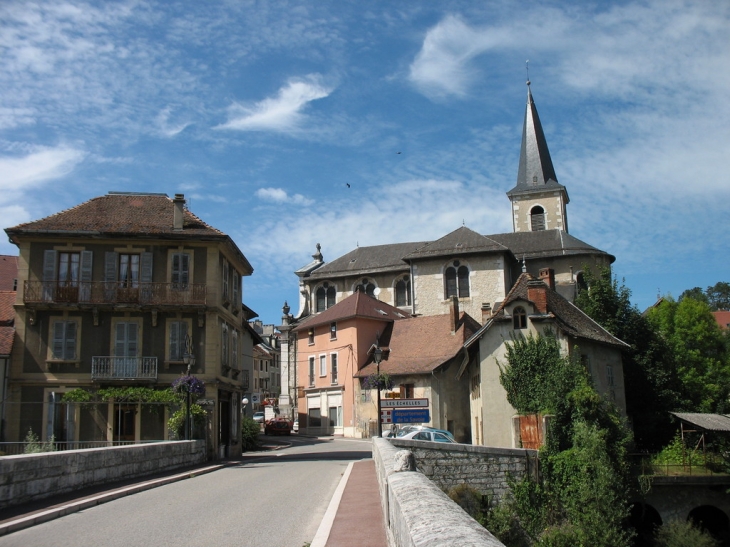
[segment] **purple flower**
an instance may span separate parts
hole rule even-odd
[[[364,389],[373,389],[388,390],[392,389],[394,384],[393,380],[390,375],[383,373],[378,374],[372,374],[363,379],[362,385]]]
[[[205,394],[205,383],[192,375],[184,375],[176,379],[172,384],[172,389],[174,393],[184,394],[189,392],[191,395],[200,396]]]

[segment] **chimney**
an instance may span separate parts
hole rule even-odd
[[[555,290],[555,277],[554,270],[550,268],[543,268],[539,270],[539,279],[546,283],[551,290]]]
[[[175,194],[173,201],[174,208],[173,225],[173,229],[176,231],[182,231],[183,227],[183,219],[184,207],[186,202],[183,194]]]
[[[488,303],[483,303],[481,307],[482,320],[482,324],[485,324],[487,320],[491,317],[491,305]]]
[[[457,296],[451,296],[450,317],[450,321],[452,330],[452,334],[454,334],[458,328],[459,318],[460,313],[459,310],[459,304]]]
[[[539,313],[547,314],[547,294],[548,286],[542,281],[538,280],[534,280],[527,283],[527,299],[532,302]]]

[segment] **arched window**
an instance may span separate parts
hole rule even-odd
[[[316,312],[324,311],[335,304],[336,294],[335,287],[325,283],[324,285],[319,287],[316,292]]]
[[[445,287],[445,299],[455,296],[461,298],[470,297],[469,283],[469,270],[465,265],[460,265],[459,261],[454,261],[452,266],[447,267],[444,273]]]
[[[517,330],[519,329],[523,329],[527,328],[527,321],[525,309],[521,307],[516,307],[513,311],[513,329]]]
[[[540,206],[536,206],[531,209],[530,213],[531,219],[531,231],[538,231],[545,230],[545,214],[544,209]]]
[[[361,283],[356,286],[355,290],[366,294],[370,296],[374,297],[375,285],[366,278],[364,278]]]
[[[395,306],[409,306],[411,303],[411,283],[409,278],[406,275],[404,278],[398,281],[395,286]]]

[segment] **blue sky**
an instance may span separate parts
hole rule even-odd
[[[298,286],[294,270],[309,262],[318,242],[327,261],[358,246],[435,239],[463,225],[485,234],[512,231],[507,191],[515,185],[526,94],[525,61],[559,181],[569,189],[569,233],[616,256],[614,272],[633,292],[633,302],[643,309],[654,302],[658,293],[678,296],[684,289],[730,280],[728,242],[730,187],[730,2],[664,0],[635,2],[414,1],[218,2],[181,1],[33,2],[5,0],[0,6],[0,212],[2,228],[40,218],[111,191],[186,193],[192,212],[232,237],[256,269],[244,282],[244,300],[267,323],[279,323],[284,300],[297,312]],[[17,248],[3,240],[0,254],[17,254]]]

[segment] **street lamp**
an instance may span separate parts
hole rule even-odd
[[[377,378],[377,413],[378,435],[380,437],[382,437],[382,425],[381,402],[381,398],[380,371],[379,367],[382,359],[382,349],[377,345],[373,353],[375,364],[376,362]]]
[[[192,437],[192,423],[190,412],[191,399],[189,378],[191,369],[195,364],[195,357],[192,351],[192,341],[188,334],[186,335],[185,344],[186,350],[183,356],[183,360],[187,367],[186,375],[188,376],[188,381],[186,384],[186,409],[185,432],[185,440],[190,440]]]

